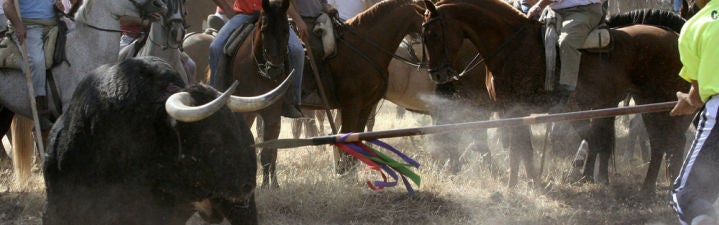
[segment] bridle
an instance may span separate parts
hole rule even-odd
[[[175,28],[180,27],[179,32],[181,32],[180,36],[184,38],[187,25],[184,19],[184,4],[178,4],[171,6],[168,3],[168,6],[171,10],[166,13],[162,20],[162,28],[167,34],[172,35],[176,32]],[[146,37],[153,45],[160,46],[163,50],[170,49],[182,49],[182,39],[181,41],[172,45],[170,41],[172,37],[168,37],[164,40],[165,44],[156,42],[158,41],[153,40],[151,36]],[[176,3],[171,1],[185,1],[183,0],[169,0],[174,4]],[[175,15],[179,13],[179,16]]]
[[[261,64],[257,57],[257,54],[254,54],[255,44],[255,35],[253,32],[251,42],[251,46],[253,58],[258,68],[258,74],[264,77],[268,78],[273,79],[268,73],[271,69],[285,69],[285,61],[287,60],[289,53],[289,49],[287,46],[285,49],[285,53],[283,59],[286,59],[279,63],[274,63],[268,59],[270,58],[267,48],[264,46],[262,46],[262,53],[261,55],[265,62]],[[257,27],[260,31],[261,32],[262,27]],[[264,27],[264,21],[263,24]]]
[[[497,48],[490,54],[483,58],[482,59],[480,53],[477,53],[469,63],[465,65],[464,69],[459,73],[450,79],[458,80],[474,69],[479,65],[491,59],[497,55],[525,30],[529,27],[529,21],[523,25],[516,31]],[[428,26],[438,21],[440,22],[443,28],[440,36],[440,40],[444,47],[444,56],[443,58],[444,62],[437,68],[428,68],[428,72],[430,73],[443,70],[451,66],[447,60],[449,59],[449,51],[446,39],[445,38],[445,23],[443,19],[442,20],[442,15],[437,15],[439,16],[432,17],[426,22],[422,26],[422,42],[426,47],[426,31]],[[423,48],[423,58],[426,58],[425,48]]]

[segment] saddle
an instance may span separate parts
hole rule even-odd
[[[257,17],[254,19],[249,21],[237,27],[230,35],[227,41],[223,47],[223,53],[219,60],[215,80],[215,87],[227,88],[224,86],[233,83],[227,79],[232,78],[228,74],[228,65],[233,61],[231,61],[237,52],[238,49],[246,38],[252,34],[256,26],[255,23],[257,21]]]
[[[23,61],[19,45],[14,40],[14,29],[10,29],[0,41],[0,68],[22,69],[22,61]],[[44,46],[45,58],[45,69],[51,69],[53,65],[56,46],[59,30],[58,26],[53,26],[45,31],[47,32]]]
[[[562,21],[561,15],[554,12],[551,8],[547,7],[543,12],[539,20],[539,21],[543,22],[543,38],[545,49],[546,68],[545,89],[549,91],[554,90],[554,86],[558,78],[557,60],[559,60],[558,53],[558,45],[559,35],[562,29],[561,21]],[[613,47],[611,40],[611,34],[608,29],[600,25],[592,30],[585,40],[583,46],[579,49],[586,52],[603,53],[610,52]]]
[[[316,22],[312,31],[317,34],[322,38],[318,39],[322,41],[322,49],[324,53],[323,58],[324,59],[332,57],[336,54],[336,49],[335,34],[333,26],[332,20],[328,14],[322,13],[318,18],[317,16]]]

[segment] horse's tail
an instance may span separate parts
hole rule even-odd
[[[16,115],[11,126],[13,161],[13,166],[15,174],[15,183],[19,189],[23,189],[27,186],[28,180],[31,174],[31,170],[33,157],[34,144],[32,135],[33,121],[25,117]]]
[[[663,10],[653,9],[639,9],[611,16],[607,21],[607,26],[611,28],[627,26],[637,24],[653,25],[668,28],[676,32],[680,32],[681,29],[685,22],[685,19],[671,12]]]

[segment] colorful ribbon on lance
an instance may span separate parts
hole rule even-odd
[[[420,176],[413,172],[409,167],[419,168],[420,164],[388,144],[378,140],[368,140],[370,143],[392,152],[399,157],[406,163],[402,163],[397,161],[376,149],[359,142],[343,142],[352,134],[350,133],[342,136],[335,145],[343,151],[368,165],[368,168],[379,172],[384,180],[380,181],[367,181],[368,187],[373,190],[380,190],[386,187],[391,187],[396,186],[398,180],[400,177],[410,195],[416,194],[408,181],[407,177],[419,186],[421,181]],[[384,172],[395,180],[388,183],[387,177]]]

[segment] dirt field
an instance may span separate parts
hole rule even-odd
[[[678,224],[673,211],[668,205],[668,179],[661,174],[656,194],[645,198],[639,196],[638,188],[643,178],[646,167],[636,155],[630,163],[619,158],[615,160],[611,169],[611,185],[607,186],[591,184],[577,185],[569,182],[570,157],[573,153],[547,152],[542,184],[534,188],[523,178],[517,188],[507,188],[507,155],[497,142],[496,132],[492,128],[489,139],[492,147],[492,156],[499,169],[497,173],[482,162],[482,155],[475,152],[467,152],[464,157],[466,163],[458,173],[448,173],[446,164],[436,160],[429,143],[433,136],[421,136],[410,138],[396,138],[384,140],[417,160],[423,165],[417,171],[422,177],[422,185],[416,188],[417,196],[409,197],[403,187],[396,187],[377,192],[369,189],[361,183],[368,179],[376,179],[375,174],[363,170],[358,176],[337,177],[333,172],[332,154],[329,147],[305,147],[280,151],[278,170],[280,188],[276,190],[257,189],[256,193],[260,223],[265,224],[498,224],[592,224]],[[19,191],[9,187],[12,175],[10,164],[6,158],[0,164],[0,224],[40,224],[44,201],[44,186],[40,172],[36,168],[29,190]],[[426,116],[409,113],[402,119],[395,118],[394,106],[385,102],[380,111],[375,130],[429,125],[431,120]],[[535,147],[542,146],[544,125],[532,127],[535,134]],[[623,144],[626,131],[618,131],[618,145]],[[192,218],[187,224],[206,224],[197,218]],[[282,137],[290,137],[289,129],[284,129]]]

